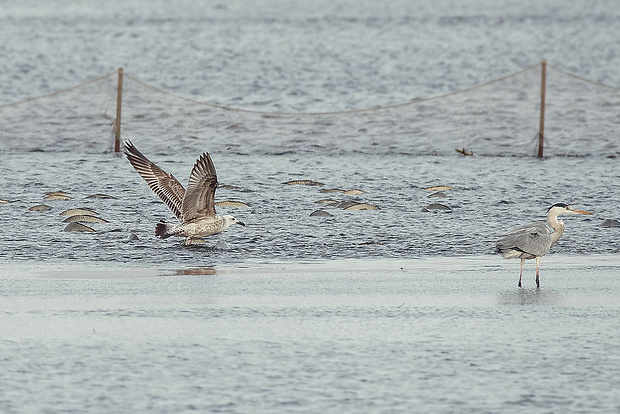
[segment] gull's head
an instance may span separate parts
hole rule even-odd
[[[548,215],[556,217],[560,215],[593,215],[589,211],[575,209],[568,205],[564,203],[557,203],[553,205],[548,209]]]
[[[237,224],[243,226],[245,226],[245,223],[244,223],[233,216],[231,215],[225,215],[222,217],[224,217],[229,227],[230,225]]]

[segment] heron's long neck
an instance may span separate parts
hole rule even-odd
[[[554,228],[554,233],[551,234],[551,245],[556,243],[563,233],[565,229],[564,223],[560,220],[558,220],[557,215],[548,214],[547,221],[550,227]]]

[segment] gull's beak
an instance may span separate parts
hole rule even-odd
[[[573,214],[592,215],[592,213],[584,210],[578,210],[575,209],[571,210]]]
[[[238,224],[242,226],[246,226],[245,223],[241,222],[242,221],[237,221],[237,225]],[[586,213],[589,214],[591,213]]]

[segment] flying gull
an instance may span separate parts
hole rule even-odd
[[[216,171],[213,163],[209,154],[205,152],[197,160],[190,174],[187,191],[183,186],[173,175],[166,172],[153,163],[140,152],[130,141],[125,141],[125,153],[131,164],[152,190],[169,208],[181,224],[169,224],[162,220],[156,225],[155,235],[163,239],[173,236],[185,237],[185,246],[204,242],[202,238],[222,232],[233,224],[246,225],[231,215],[217,215],[215,208],[214,195],[218,185]]]

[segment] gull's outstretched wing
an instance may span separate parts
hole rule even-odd
[[[188,186],[185,196],[182,203],[182,215],[185,222],[189,221],[199,216],[212,217],[216,214],[215,210],[214,199],[215,191],[218,185],[216,171],[210,156],[208,153],[203,153],[196,162],[190,175]]]
[[[125,154],[132,165],[138,173],[146,182],[151,189],[169,208],[180,221],[182,221],[182,205],[185,194],[185,190],[183,186],[173,175],[166,172],[153,163],[140,152],[137,149],[130,141],[125,141]]]
[[[500,253],[515,250],[530,254],[534,256],[543,256],[548,252],[551,246],[551,231],[544,222],[537,222],[516,228],[500,236],[497,244],[497,248]]]

